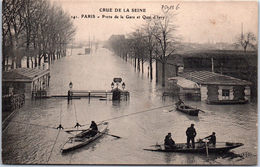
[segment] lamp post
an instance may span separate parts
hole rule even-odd
[[[73,83],[71,81],[69,84],[70,91],[69,89],[68,94],[68,104],[70,99],[71,100],[72,99],[71,95],[72,97],[72,92],[71,92],[73,87]]]
[[[73,83],[71,81],[69,84],[70,91],[71,91],[73,87]]]
[[[125,83],[123,81],[122,86],[123,91],[125,88]]]
[[[45,82],[44,80],[42,84],[43,90],[45,90]]]
[[[114,82],[111,83],[111,87],[113,90],[114,86]]]

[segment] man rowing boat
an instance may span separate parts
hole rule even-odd
[[[91,121],[91,124],[89,129],[87,130],[85,130],[80,133],[76,135],[76,137],[81,138],[89,138],[94,136],[98,133],[98,129],[97,124],[93,121]]]
[[[90,130],[89,135],[91,137],[95,136],[98,132],[98,128],[96,123],[93,121],[92,121],[90,126]]]
[[[212,133],[212,134],[204,138],[204,139],[208,139],[209,140],[209,144],[213,144],[214,147],[216,144],[216,139],[215,132]]]

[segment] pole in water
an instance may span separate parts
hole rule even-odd
[[[206,152],[207,158],[209,153],[208,152],[208,148],[207,141],[205,141],[205,146],[206,144],[205,148],[206,146]]]
[[[68,90],[68,94],[67,99],[68,101],[72,99],[71,96],[71,92],[72,91]]]

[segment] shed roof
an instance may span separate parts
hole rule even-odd
[[[190,80],[186,79],[182,77],[170,77],[172,78],[168,78],[168,79],[170,82],[175,80],[177,81],[177,85],[182,88],[185,89],[198,89],[199,87],[197,83]]]
[[[180,75],[185,78],[193,81],[200,84],[206,84],[223,85],[251,85],[251,82],[239,79],[229,76],[216,73],[207,71],[196,71],[192,72],[187,72]]]
[[[50,72],[49,69],[45,69],[33,68],[16,68],[18,69],[14,69],[7,71],[3,72],[2,75],[2,79],[3,81],[24,82],[30,82],[40,77],[49,73]]]
[[[257,54],[257,52],[255,51],[246,51],[248,52],[233,50],[194,50],[190,51],[182,52],[181,55],[185,57],[200,57],[217,56],[245,56],[243,57],[250,56],[256,56]]]

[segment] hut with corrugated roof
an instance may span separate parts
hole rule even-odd
[[[8,71],[4,71],[2,74],[2,93],[3,95],[7,95],[11,93],[14,94],[24,94],[27,99],[37,94],[37,92],[45,92],[46,88],[49,87],[50,75],[50,70],[48,69],[34,68],[16,68],[18,69],[13,69]]]
[[[208,71],[196,71],[192,72],[186,72],[180,75],[184,78],[190,80],[198,84],[200,88],[201,100],[206,102],[210,104],[240,104],[248,102],[250,99],[250,88],[251,82],[239,79],[229,76],[216,73]]]

